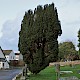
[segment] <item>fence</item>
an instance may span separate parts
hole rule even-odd
[[[73,65],[80,64],[80,60],[75,60],[77,61],[73,61],[61,62],[54,62],[49,64],[49,66],[52,66],[56,64],[60,64],[60,66],[71,65]]]

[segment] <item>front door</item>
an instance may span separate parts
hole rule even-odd
[[[4,67],[4,62],[3,64],[3,69]]]

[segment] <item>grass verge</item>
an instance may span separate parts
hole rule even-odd
[[[29,80],[56,80],[56,76],[55,67],[54,66],[50,66],[48,67],[43,70],[38,74],[37,75],[31,74],[30,73]],[[75,65],[74,67],[68,66],[64,66],[60,67],[60,70],[63,71],[72,71],[74,73],[68,73],[60,74],[60,77],[64,77],[75,76],[80,79],[80,74],[78,73],[80,70],[80,65]],[[20,77],[18,77],[17,80],[20,80]]]

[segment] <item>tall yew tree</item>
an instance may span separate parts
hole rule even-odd
[[[80,30],[79,28],[78,34],[78,38],[79,44],[78,42],[79,52],[79,56],[80,54]]]
[[[40,5],[36,7],[33,13],[32,10],[28,10],[28,12],[25,12],[25,14],[22,21],[21,25],[21,29],[19,33],[19,42],[18,46],[20,51],[23,55],[23,58],[26,64],[27,64],[30,71],[35,74],[39,73],[41,70],[48,66],[50,62],[57,61],[58,59],[58,42],[57,40],[58,36],[62,34],[62,32],[60,22],[58,18],[58,16],[57,9],[55,8],[53,3],[51,4],[47,5],[49,4],[44,5],[44,7],[40,6]]]

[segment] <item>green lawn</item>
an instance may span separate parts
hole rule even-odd
[[[36,75],[32,74],[30,74],[29,80],[56,80],[56,78],[55,67],[54,66],[50,66],[48,67],[40,72],[40,73]],[[60,70],[63,71],[73,71],[73,73],[65,73],[60,75],[60,77],[64,77],[75,76],[80,79],[80,74],[78,74],[78,72],[80,69],[80,65],[76,65],[75,67],[66,66],[60,67]],[[16,80],[20,80],[20,78],[18,78],[22,75],[18,76]]]
[[[30,75],[29,80],[56,80],[56,78],[55,67],[53,66],[49,66],[51,67],[48,67],[40,72],[40,73],[36,75],[32,74]],[[80,65],[77,65],[73,68],[69,66],[64,66],[59,69],[62,71],[73,71],[73,73],[69,73],[67,75],[67,73],[59,75],[62,77],[71,76],[75,76],[79,78],[80,80],[80,74],[78,74],[78,70],[80,70]]]
[[[31,74],[29,79],[32,80],[55,80],[56,78],[56,74],[54,70],[54,67],[47,67],[47,68],[43,70],[38,74],[37,75]]]
[[[80,74],[78,72],[80,69],[80,65],[76,65],[73,67],[68,66],[62,67],[61,66],[61,71],[73,71],[73,73],[65,74],[60,75],[64,77],[69,76],[75,76],[80,79]]]
[[[20,80],[21,74],[17,76],[19,77],[16,78],[16,80]]]

